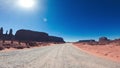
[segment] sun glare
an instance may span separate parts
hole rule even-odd
[[[35,6],[35,0],[18,0],[18,4],[20,7],[28,9],[36,7]]]

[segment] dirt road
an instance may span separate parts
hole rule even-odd
[[[118,63],[108,60],[96,57],[92,55],[86,54],[88,53],[85,53],[78,49],[73,46],[71,45],[73,44],[58,44],[53,46],[49,46],[34,48],[30,49],[16,50],[8,52],[0,52],[0,68],[120,68],[120,63]]]

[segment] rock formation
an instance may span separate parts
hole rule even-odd
[[[99,40],[99,44],[102,45],[109,44],[110,42],[110,40],[106,37],[100,37]]]
[[[18,30],[15,35],[15,39],[17,40],[26,41],[40,41],[41,42],[48,41],[48,37],[49,38],[47,33],[34,31],[29,30],[25,30],[21,29],[23,30]]]
[[[77,42],[95,42],[95,40],[80,40]]]
[[[0,39],[4,38],[3,37],[3,27],[1,27],[0,30]]]
[[[7,30],[5,34],[3,34],[3,28],[0,28],[0,40],[2,40],[4,44],[5,40],[11,40],[11,43],[13,43],[13,40],[16,40],[20,42],[29,42],[33,41],[38,42],[52,42],[63,43],[66,41],[62,40],[64,39],[60,37],[50,36],[46,33],[44,32],[39,32],[35,31],[27,30],[22,29],[17,31],[15,35],[13,35],[13,30],[11,29],[9,30],[9,34]]]
[[[52,42],[60,42],[61,41],[62,43],[66,42],[62,39],[64,38],[52,36],[49,36],[49,41]]]
[[[6,35],[8,36],[7,39],[9,40],[13,40],[14,39],[13,30],[11,28],[9,31],[9,34]]]
[[[51,44],[48,44],[52,42],[53,43],[65,43],[65,40],[64,42],[63,38],[60,37],[50,36],[46,33],[44,32],[39,32],[35,31],[27,30],[22,29],[17,31],[15,35],[13,35],[13,31],[11,28],[8,33],[8,29],[4,35],[3,32],[3,28],[0,28],[0,50],[2,50],[6,48],[9,48],[7,49],[11,48],[15,48],[19,49],[28,48],[36,46],[47,46]],[[2,40],[2,44],[1,42]]]
[[[95,45],[99,43],[94,40],[79,40],[78,43],[82,43],[91,45]]]
[[[21,41],[32,41],[45,42],[62,42],[63,44],[64,40],[62,38],[51,36],[50,37],[47,33],[34,31],[28,30],[21,29],[23,30],[18,30],[15,35],[15,39]]]

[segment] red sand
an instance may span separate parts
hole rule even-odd
[[[79,43],[74,45],[78,47],[81,49],[86,52],[90,54],[92,54],[96,56],[97,56],[108,59],[115,61],[120,62],[120,46],[110,45],[93,45],[95,46],[85,44],[85,45]]]

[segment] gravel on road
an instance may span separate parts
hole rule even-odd
[[[16,50],[8,52],[0,52],[0,68],[120,68],[120,63],[119,63],[109,60],[97,57],[84,52],[74,47],[72,44],[68,43],[66,44],[57,44],[53,46],[48,46],[35,48],[29,49]]]

